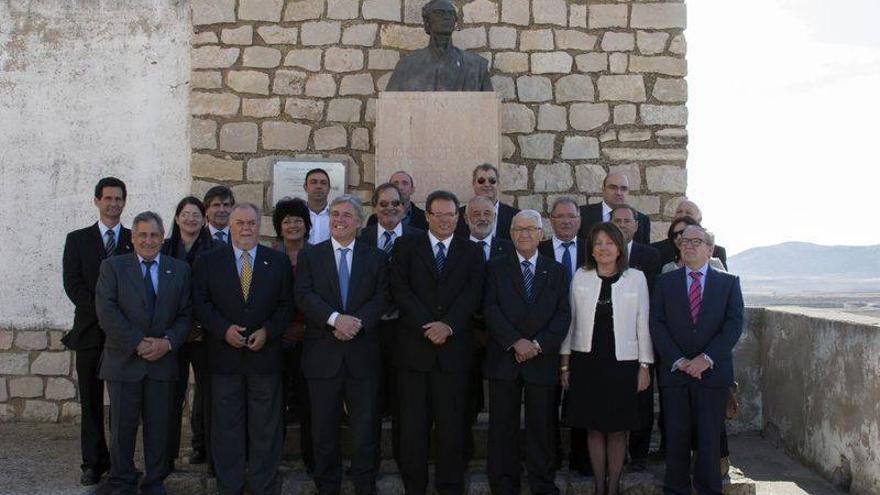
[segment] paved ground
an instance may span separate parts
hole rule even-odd
[[[95,493],[79,486],[79,458],[78,425],[1,424],[0,429],[0,495],[82,495]],[[788,457],[756,434],[744,434],[731,437],[732,463],[741,469],[744,475],[757,481],[757,495],[829,495],[843,493],[836,490],[829,483]],[[182,468],[187,469],[186,463],[180,463]]]

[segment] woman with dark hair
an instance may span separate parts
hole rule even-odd
[[[619,228],[610,222],[595,224],[589,233],[586,265],[577,270],[572,280],[570,296],[572,309],[572,320],[569,333],[561,347],[561,384],[569,389],[566,416],[569,427],[588,429],[588,450],[594,474],[595,494],[618,495],[626,448],[626,433],[639,425],[637,393],[646,389],[650,383],[648,365],[654,361],[648,325],[649,298],[646,279],[642,272],[628,267],[626,244]]]
[[[668,230],[667,237],[671,242],[675,253],[674,260],[665,264],[661,269],[661,273],[665,273],[679,269],[683,266],[680,257],[680,247],[681,236],[685,228],[692,225],[700,227],[700,223],[690,216],[683,216],[673,221]],[[710,266],[714,269],[722,271],[727,271],[720,259],[713,257],[709,260]]]
[[[207,369],[207,358],[201,326],[195,320],[187,340],[178,353],[180,373],[172,403],[174,420],[169,441],[169,455],[172,471],[175,459],[179,456],[183,405],[189,380],[189,369],[191,364],[195,375],[193,402],[191,406],[192,452],[190,464],[200,464],[210,460],[209,450],[210,440],[210,379]],[[187,196],[180,201],[176,207],[171,236],[164,242],[161,253],[187,262],[191,267],[200,254],[212,248],[214,244],[205,226],[205,207],[197,197]]]
[[[304,315],[298,310],[293,320],[282,336],[282,346],[285,366],[283,380],[283,411],[286,425],[293,423],[298,419],[300,423],[301,454],[305,465],[309,473],[313,472],[314,464],[311,437],[311,420],[307,385],[301,368],[302,342],[304,335]],[[295,278],[298,253],[308,246],[307,240],[311,229],[310,215],[306,202],[298,198],[283,198],[276,203],[273,214],[273,224],[276,234],[276,239],[272,244],[272,248],[287,254],[291,263]]]

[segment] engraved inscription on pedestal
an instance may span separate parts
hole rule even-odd
[[[456,194],[462,202],[472,197],[471,174],[474,167],[482,162],[500,166],[501,158],[501,104],[495,92],[382,92],[379,97],[377,108],[375,185],[385,182],[392,173],[398,170],[408,171],[413,177],[416,187],[415,202],[421,204],[429,193],[436,189],[446,189]]]

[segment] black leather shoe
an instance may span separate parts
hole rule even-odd
[[[80,480],[81,485],[85,486],[89,486],[97,484],[100,480],[103,472],[95,468],[87,468],[82,474]]]

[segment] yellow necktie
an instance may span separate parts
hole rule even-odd
[[[252,276],[252,267],[250,257],[248,252],[244,251],[241,256],[241,266],[240,279],[243,297],[246,301],[248,299]]]

